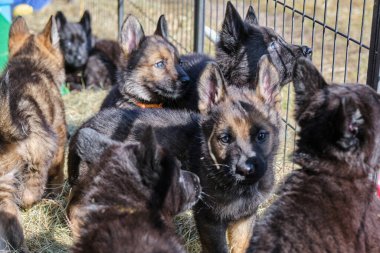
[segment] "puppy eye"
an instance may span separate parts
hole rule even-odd
[[[263,131],[265,130],[260,130],[256,137],[256,141],[259,143],[262,143],[266,141],[269,135],[269,132]]]
[[[224,144],[229,144],[232,140],[232,139],[231,135],[230,135],[226,133],[222,133],[224,134],[220,134],[218,137],[219,141]]]
[[[155,63],[154,66],[157,68],[161,69],[165,68],[165,64],[166,66],[165,61],[161,60],[161,61]]]
[[[184,61],[180,59],[179,61],[179,65],[183,67],[184,65]]]

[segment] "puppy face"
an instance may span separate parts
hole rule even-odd
[[[220,34],[220,39],[217,45],[217,51],[216,58],[228,82],[234,82],[234,85],[252,87],[256,78],[258,62],[262,56],[269,53],[272,57],[272,61],[278,70],[280,78],[281,86],[291,81],[292,74],[295,61],[299,56],[311,56],[311,49],[305,46],[292,45],[288,43],[278,34],[273,29],[264,26],[260,26],[256,17],[253,7],[251,5],[248,11],[244,22],[232,4],[228,1],[225,17]]]
[[[215,180],[225,184],[253,184],[260,180],[268,170],[272,170],[274,156],[277,150],[279,139],[280,117],[277,109],[279,90],[279,77],[273,65],[269,61],[266,55],[260,62],[260,73],[256,93],[247,89],[230,88],[226,89],[222,75],[216,65],[209,64],[201,78],[201,86],[206,88],[199,94],[202,101],[200,105],[201,111],[207,115],[202,125],[207,143],[208,152],[213,164],[209,172]]]
[[[321,158],[328,159],[337,159],[344,162],[350,159],[362,161],[373,166],[379,163],[379,136],[380,124],[378,118],[380,114],[380,96],[368,86],[354,84],[340,85],[334,84],[328,85],[318,71],[311,62],[305,59],[299,59],[296,65],[294,75],[294,85],[296,93],[296,119],[301,128],[298,144],[299,148],[303,151]]]
[[[132,16],[128,16],[123,26],[120,42],[125,54],[122,61],[123,67],[119,73],[122,93],[125,93],[144,101],[158,103],[168,99],[176,99],[182,96],[186,90],[189,78],[183,69],[179,56],[178,50],[167,39],[167,25],[164,16],[161,16],[158,22],[156,31],[153,36],[145,36],[142,27],[136,18]]]
[[[88,58],[91,47],[91,26],[90,15],[88,11],[85,11],[79,23],[75,23],[67,22],[67,21],[63,13],[59,11],[56,15],[56,19],[58,27],[60,39],[60,45],[63,52],[66,65],[70,67],[77,68],[83,67],[86,63]]]

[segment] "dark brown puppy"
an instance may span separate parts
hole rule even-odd
[[[368,86],[355,84],[343,85],[332,84],[328,85],[312,63],[305,59],[299,59],[295,68],[294,77],[294,85],[296,93],[296,119],[301,129],[297,143],[297,149],[294,154],[294,161],[302,167],[291,173],[278,190],[279,197],[266,212],[261,220],[257,223],[248,252],[334,252],[361,253],[380,252],[380,202],[375,193],[375,183],[368,177],[379,169],[380,159],[380,96]]]
[[[234,7],[231,2],[228,1],[225,16],[220,33],[220,38],[216,48],[216,60],[222,71],[228,83],[238,86],[247,86],[254,88],[255,80],[258,73],[257,69],[259,60],[264,54],[269,54],[280,75],[280,84],[284,85],[290,82],[292,76],[294,64],[297,58],[301,56],[310,56],[312,51],[308,46],[300,46],[287,43],[282,37],[271,28],[259,25],[253,7],[250,6],[244,22],[237,11]]]
[[[83,73],[85,82],[86,88],[109,88],[117,82],[116,78],[116,74],[120,64],[119,62],[122,54],[122,50],[118,42],[111,40],[98,40],[95,44],[91,51]]]
[[[63,171],[64,149],[66,138],[66,126],[63,105],[58,86],[64,82],[64,76],[63,58],[59,48],[59,39],[55,20],[51,18],[42,32],[36,35],[31,34],[23,18],[19,17],[14,20],[10,29],[9,47],[10,59],[1,79],[0,90],[0,171],[1,175],[0,180],[0,250],[6,250],[8,245],[16,249],[21,249],[24,245],[22,229],[19,222],[18,206],[28,208],[41,199],[45,189],[59,191],[63,180]]]
[[[171,252],[185,252],[183,248],[179,243],[172,222],[173,216],[191,207],[200,197],[200,187],[199,178],[193,173],[181,170],[179,161],[157,145],[152,129],[149,127],[142,130],[138,138],[143,138],[138,141],[124,143],[112,140],[90,128],[81,129],[77,136],[77,150],[83,160],[89,164],[92,181],[82,186],[86,193],[75,211],[75,222],[79,227],[79,236],[75,244],[73,252],[132,252],[136,253]]]
[[[204,252],[228,252],[226,233],[227,229],[231,248],[236,252],[243,252],[248,246],[255,215],[258,206],[270,192],[274,184],[273,167],[274,157],[278,148],[281,117],[277,108],[279,104],[279,76],[273,66],[265,55],[260,62],[258,85],[256,91],[227,86],[220,70],[215,63],[209,61],[201,76],[198,94],[200,114],[177,110],[160,109],[128,110],[103,110],[83,125],[118,141],[134,139],[134,135],[139,132],[140,127],[145,125],[152,126],[160,145],[173,152],[187,168],[199,176],[205,197],[194,207],[194,213],[201,239]],[[76,133],[70,142],[69,153],[69,182],[73,185],[71,207],[76,205],[76,199],[84,194],[80,186],[91,178],[88,165],[81,158],[76,146],[78,138]]]
[[[124,22],[119,41],[123,51],[120,61],[120,68],[116,74],[117,84],[111,91],[103,102],[102,109],[111,107],[126,108],[136,107],[147,108],[169,107],[186,92],[187,87],[186,82],[190,80],[182,67],[178,52],[175,46],[168,41],[167,23],[163,15],[159,18],[156,31],[153,36],[145,36],[142,26],[134,16],[129,15]]]

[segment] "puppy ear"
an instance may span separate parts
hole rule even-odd
[[[220,33],[220,44],[231,50],[236,50],[236,45],[246,36],[244,23],[241,17],[235,8],[230,1],[228,1],[224,20],[222,25],[222,29]]]
[[[143,29],[137,18],[132,15],[129,15],[125,20],[121,29],[122,29],[120,35],[119,42],[125,53],[129,54],[130,53],[134,50],[138,48],[140,43],[144,38],[145,37]]]
[[[296,97],[295,101],[297,106],[297,110],[301,108],[308,103],[310,98],[318,91],[326,87],[327,84],[323,77],[316,68],[311,61],[303,57],[298,58],[294,67],[293,77],[293,81],[295,92]]]
[[[51,16],[45,27],[39,36],[41,36],[46,46],[51,45],[55,48],[59,48],[59,36],[55,18],[52,16]]]
[[[246,22],[253,25],[258,25],[258,20],[255,13],[253,6],[249,6],[245,19],[245,23]]]
[[[158,146],[158,145],[155,134],[153,129],[150,125],[142,124],[136,124],[131,131],[131,135],[134,141],[141,143],[141,148],[139,157],[144,161],[154,161],[154,160],[159,158],[160,152]]]
[[[97,163],[105,150],[112,145],[120,143],[115,141],[104,135],[90,128],[84,128],[80,129],[76,137],[77,140],[75,144],[76,152],[80,158],[84,161],[91,163]]]
[[[226,93],[226,87],[224,78],[222,73],[219,67],[215,62],[208,62],[199,79],[198,90],[198,95],[199,99],[198,104],[198,108],[202,114],[206,115],[211,109],[215,105],[219,103],[225,99]]]
[[[158,35],[167,39],[168,37],[168,27],[167,22],[164,15],[161,15],[158,21],[156,30],[154,34],[157,35]]]
[[[87,35],[91,35],[91,18],[90,14],[88,10],[85,10],[85,11],[80,21],[80,23],[84,29]]]
[[[340,134],[339,138],[336,143],[343,151],[348,151],[357,148],[359,144],[358,134],[359,134],[361,126],[364,124],[364,119],[361,112],[359,108],[353,99],[344,97],[340,99],[340,107],[339,105],[337,116],[335,117],[337,126],[340,126]]]
[[[20,16],[18,16],[13,21],[9,31],[9,51],[11,55],[17,47],[18,49],[18,45],[23,43],[23,39],[31,34],[24,18]]]
[[[278,108],[280,107],[281,98],[280,93],[280,78],[279,73],[276,68],[272,63],[268,55],[265,55],[260,58],[258,65],[258,76],[256,88],[256,94],[265,103]]]
[[[60,30],[61,31],[66,24],[67,22],[65,15],[60,11],[58,11],[55,16],[56,21],[58,30]]]

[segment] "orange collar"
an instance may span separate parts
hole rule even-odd
[[[141,108],[145,109],[148,108],[162,108],[162,103],[158,104],[149,104],[141,103],[136,101],[135,103],[134,101],[134,104]]]

